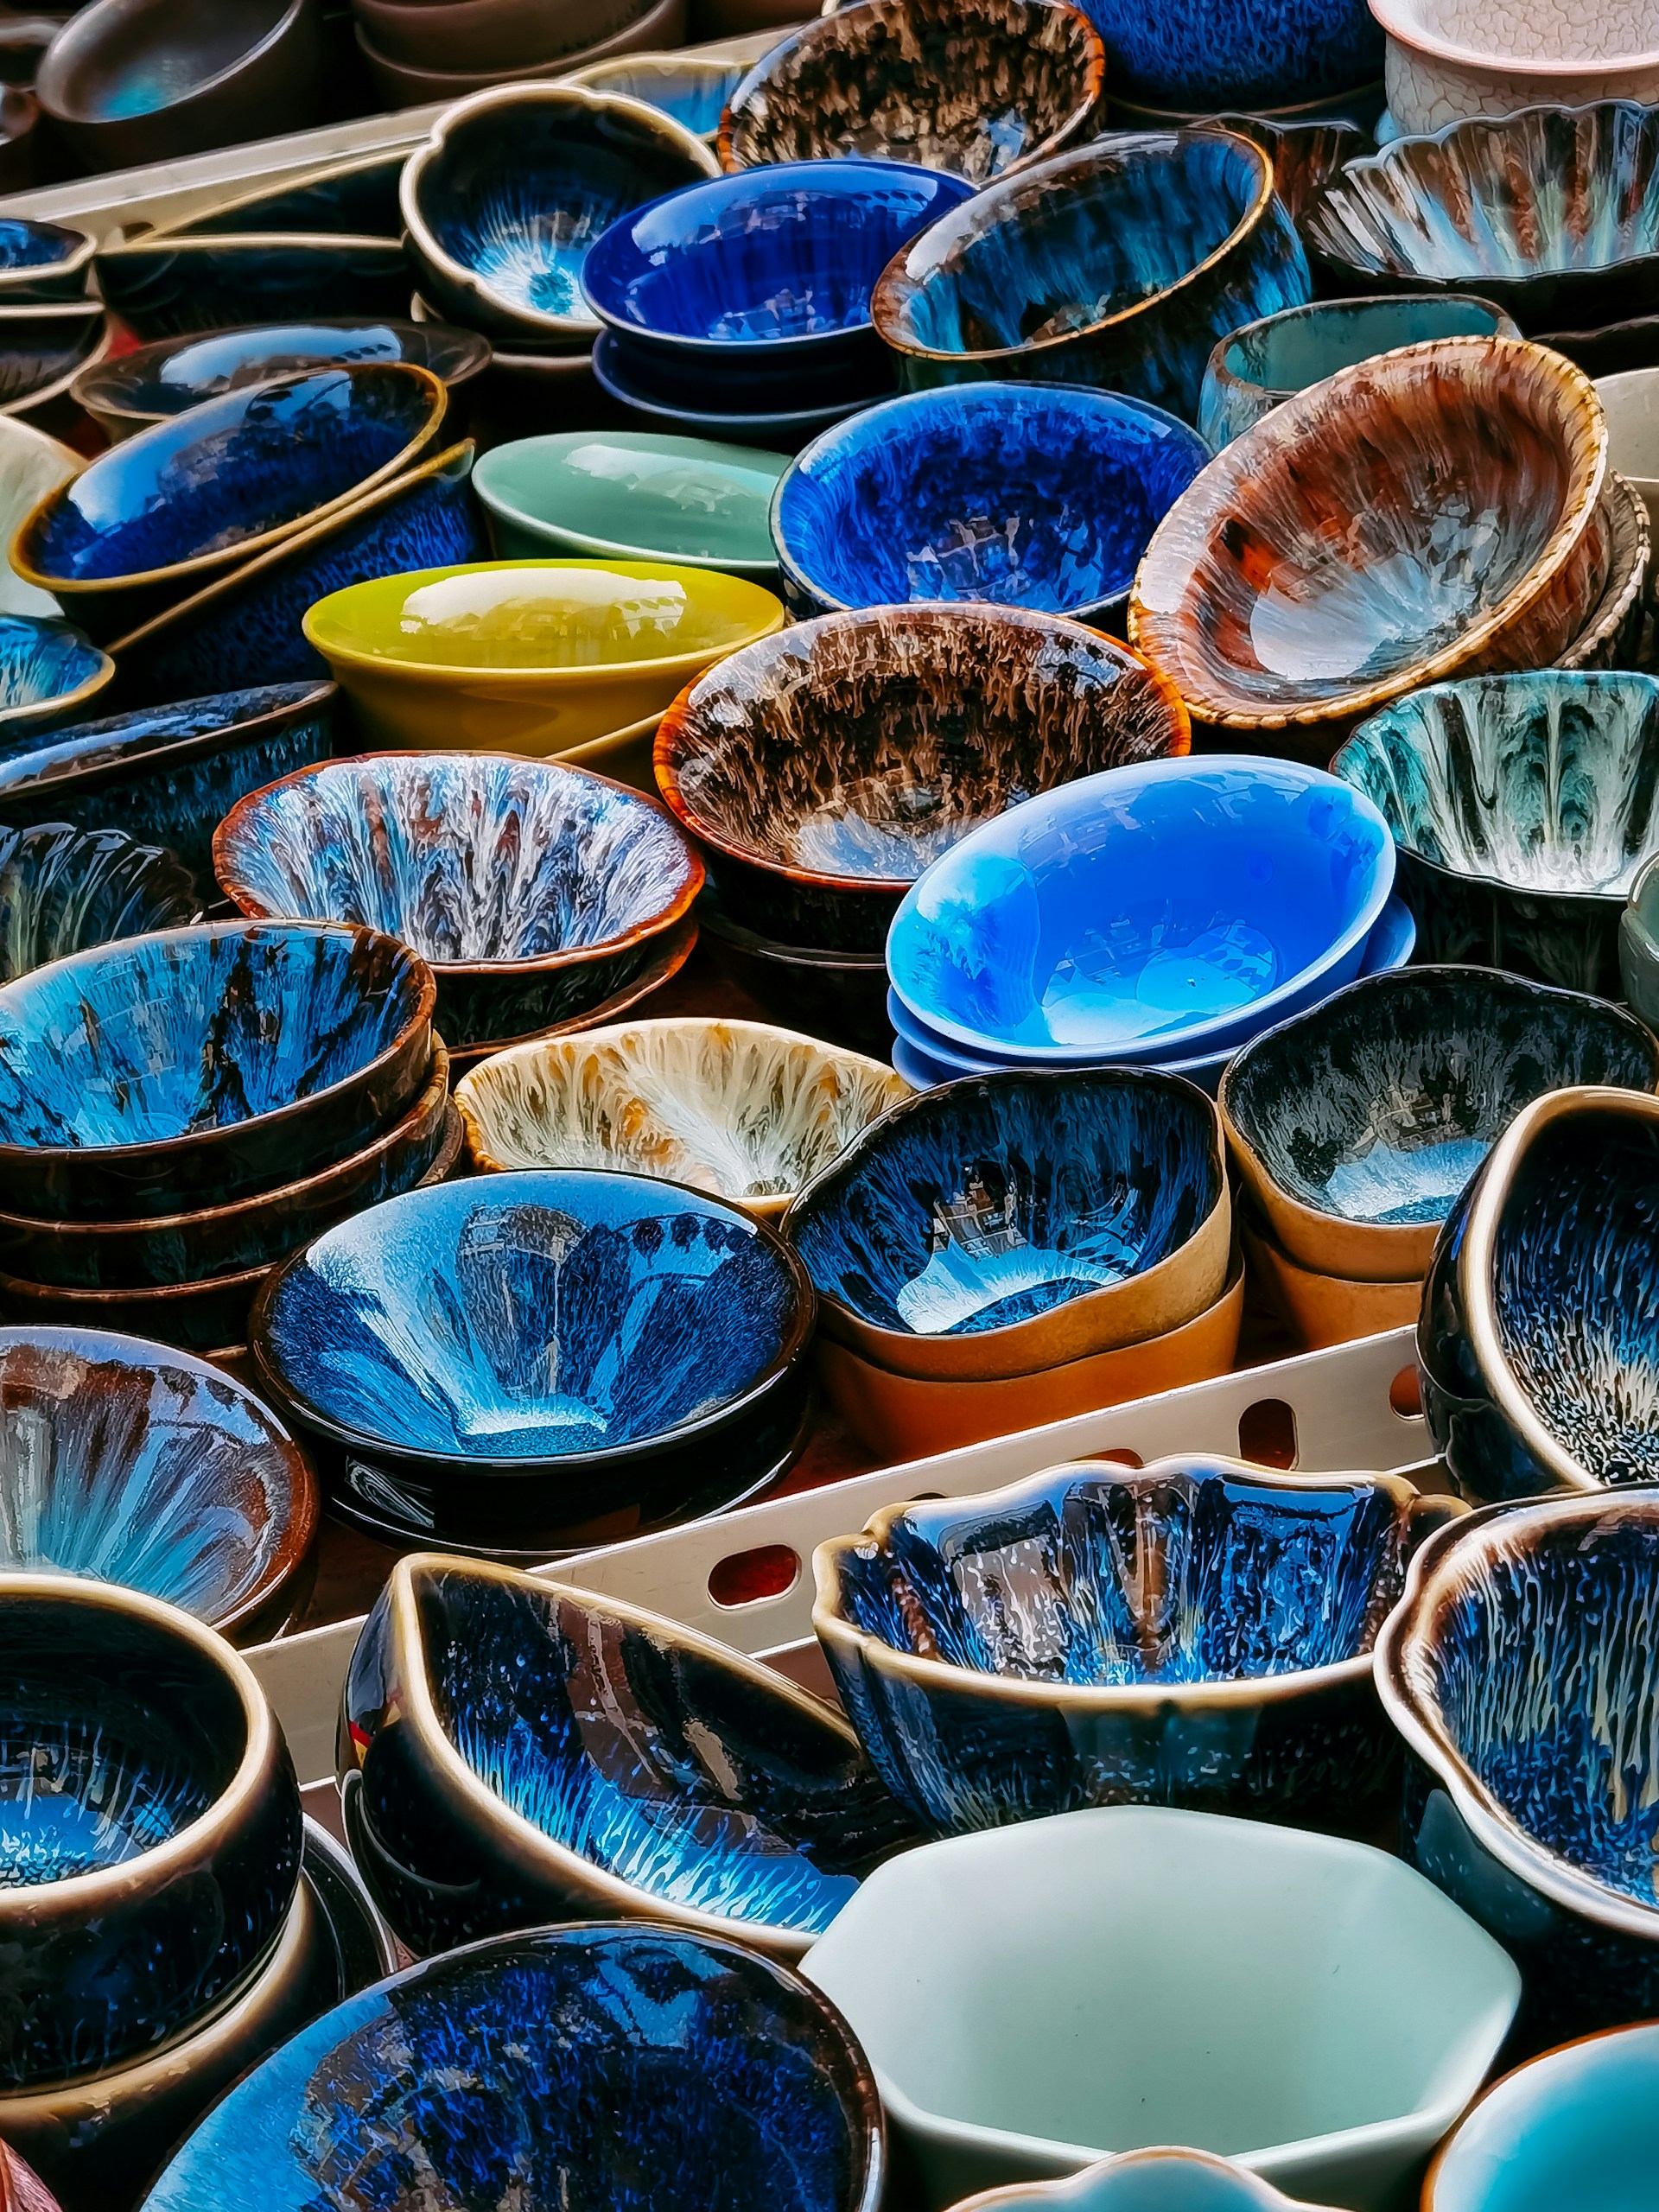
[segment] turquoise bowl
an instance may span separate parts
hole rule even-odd
[[[1573,2205],[1586,2212],[1633,2212],[1652,2202],[1655,2171],[1659,2168],[1659,2024],[1649,2023],[1592,2037],[1551,2051],[1503,2077],[1476,2103],[1443,2147],[1425,2183],[1421,2212],[1556,2212]]]

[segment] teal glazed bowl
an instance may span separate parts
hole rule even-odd
[[[1424,2183],[1421,2212],[1557,2212],[1567,2205],[1637,2209],[1648,2200],[1659,2152],[1659,2024],[1647,2023],[1589,2037],[1545,2054],[1503,2077],[1478,2099],[1440,2151]]]

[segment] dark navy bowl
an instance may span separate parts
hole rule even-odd
[[[50,431],[73,429],[79,416],[70,391],[76,375],[105,359],[110,343],[106,314],[100,302],[78,302],[12,306],[0,286],[0,416],[15,416]]]
[[[83,830],[59,822],[21,831],[0,827],[0,984],[51,962],[91,947],[196,921],[202,913],[202,898],[194,878],[173,854],[162,848],[139,844],[118,829]]]
[[[93,264],[101,296],[124,325],[147,343],[283,320],[305,321],[321,316],[406,315],[415,267],[399,238],[289,234],[189,235],[170,232],[103,246]]]
[[[654,1615],[494,1567],[421,1556],[401,1560],[359,1637],[346,1682],[339,1740],[341,1789],[353,1854],[397,1934],[420,1956],[487,1935],[569,1919],[643,1916],[735,1939],[786,1961],[801,1957],[879,1859],[914,1837],[910,1822],[871,1771],[847,1722],[767,1668]],[[601,1732],[588,1726],[596,1705],[607,1717]]]
[[[1308,102],[1324,94],[1344,94],[1382,75],[1384,39],[1363,0],[1262,0],[1243,10],[1224,0],[1167,0],[1154,10],[1130,4],[1130,0],[1089,0],[1088,12],[1104,40],[1112,61],[1109,80],[1113,94],[1163,107],[1209,114],[1226,107],[1267,109]]]
[[[612,329],[600,332],[592,353],[592,374],[601,391],[646,427],[716,441],[744,443],[793,454],[827,428],[892,393],[893,378],[882,360],[833,363],[828,373],[804,376],[678,378]]]
[[[193,214],[177,226],[178,232],[193,237],[229,234],[350,235],[354,237],[397,238],[402,227],[398,189],[408,150],[396,147],[344,157],[215,204],[211,210]]]
[[[1160,410],[1109,392],[994,383],[915,394],[873,407],[823,434],[799,455],[774,493],[771,524],[787,603],[798,619],[837,608],[884,606],[913,600],[986,601],[1097,621],[1120,615],[1140,557],[1162,517],[1211,456],[1197,433]]]
[[[41,744],[48,732],[83,710],[110,684],[115,674],[113,660],[75,626],[55,618],[0,613],[0,751]]]
[[[56,728],[27,746],[0,747],[0,823],[22,827],[70,818],[86,828],[117,829],[172,849],[199,881],[211,880],[213,830],[244,794],[330,754],[336,687],[325,680],[230,691]]]
[[[435,987],[427,965],[394,939],[342,925],[232,922],[168,931],[77,954],[0,988],[0,1191],[15,1211],[71,1218],[126,1217],[207,1203],[306,1172],[361,1145],[407,1104],[427,1078]]]
[[[144,2212],[216,2212],[238,2197],[266,2212],[321,2212],[343,2174],[359,2203],[391,2208],[413,2203],[412,2188],[435,2204],[512,2206],[524,2212],[876,2212],[885,2167],[882,2110],[868,2065],[837,2009],[791,1971],[736,1945],[658,1926],[604,1923],[498,1940],[431,1960],[337,2008],[295,2037],[219,2106],[174,2158],[144,2201]]]
[[[0,218],[0,304],[8,307],[26,303],[76,300],[86,296],[87,271],[92,258],[93,241],[85,232],[57,224],[11,216]]]
[[[842,1701],[879,1774],[929,1831],[948,1834],[1109,1803],[1149,1803],[1346,1827],[1373,1825],[1398,1791],[1399,1751],[1372,1687],[1371,1646],[1419,1544],[1464,1508],[1389,1475],[1291,1477],[1223,1459],[1168,1459],[1139,1471],[1064,1465],[997,1492],[894,1508],[817,1552],[814,1624]]]

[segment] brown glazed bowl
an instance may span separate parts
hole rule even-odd
[[[647,0],[353,0],[353,11],[373,48],[389,61],[421,68],[475,74],[488,72],[507,76],[588,48],[628,29],[647,9]]]
[[[826,951],[878,954],[904,892],[947,847],[1017,801],[1096,772],[1189,750],[1189,722],[1173,689],[1117,641],[1066,618],[988,607],[916,604],[825,615],[745,647],[688,685],[662,719],[653,751],[658,783],[671,810],[714,861],[726,915],[763,938]]]
[[[390,109],[441,103],[453,103],[499,85],[504,73],[499,68],[453,69],[397,59],[378,46],[364,21],[353,24],[358,48],[378,94]],[[565,78],[575,69],[617,54],[676,48],[684,41],[687,0],[653,0],[648,9],[598,41],[542,60],[517,66],[510,73],[517,84]]]
[[[1459,337],[1404,348],[1344,371],[1278,406],[1205,468],[1155,531],[1130,593],[1129,639],[1179,690],[1193,717],[1236,731],[1316,730],[1327,753],[1355,718],[1403,694],[1452,675],[1550,664],[1580,631],[1605,588],[1611,534],[1598,514],[1607,469],[1605,417],[1590,381],[1563,359],[1522,340]]]

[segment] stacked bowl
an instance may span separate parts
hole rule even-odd
[[[102,301],[88,296],[93,241],[82,231],[55,223],[8,217],[0,220],[0,420],[22,420],[48,434],[72,435],[77,415],[68,389],[77,372],[105,357],[111,343],[108,316]]]
[[[599,5],[578,5],[572,0],[352,0],[356,41],[375,90],[386,107],[395,109],[458,99],[502,81],[566,76],[577,68],[618,56],[676,48],[685,36],[686,0],[601,0]]]

